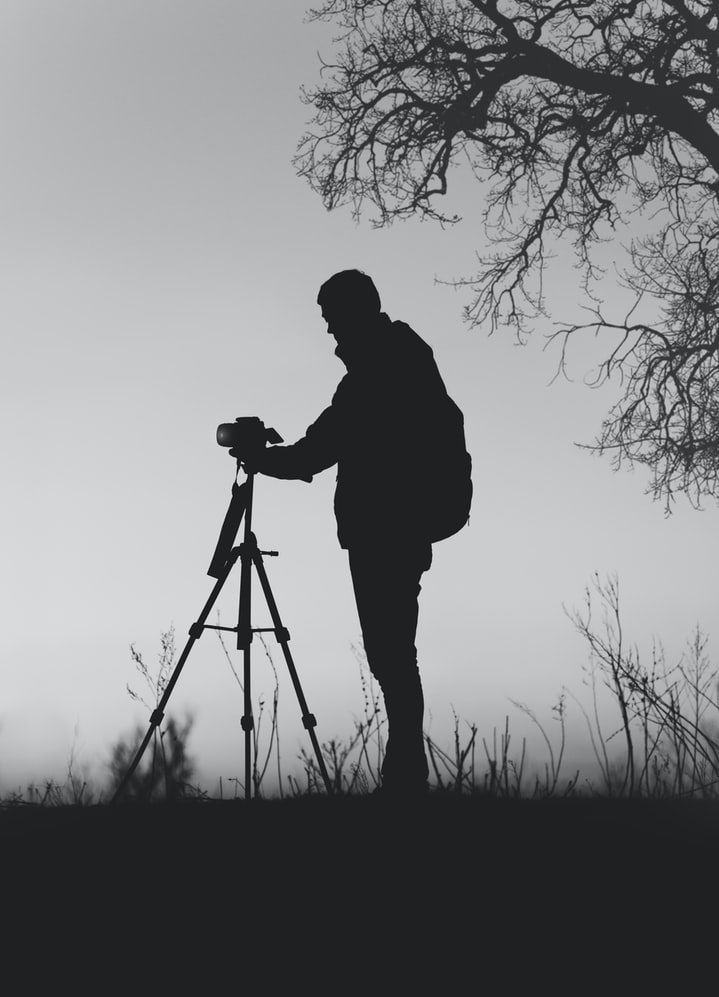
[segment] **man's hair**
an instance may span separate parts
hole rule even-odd
[[[365,313],[379,313],[381,309],[380,297],[372,280],[367,274],[355,269],[338,272],[321,285],[316,302],[321,306],[350,306],[355,310]]]

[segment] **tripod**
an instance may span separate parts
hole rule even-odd
[[[277,551],[261,551],[251,527],[254,486],[254,473],[249,472],[243,485],[233,484],[232,495],[208,574],[217,581],[196,622],[189,628],[189,638],[165,688],[163,695],[151,716],[149,728],[129,767],[110,802],[114,804],[122,795],[156,729],[162,721],[166,705],[193,646],[205,629],[230,631],[237,634],[237,648],[243,651],[244,714],[241,721],[245,742],[245,799],[251,798],[253,712],[251,700],[251,646],[253,634],[273,631],[282,649],[302,713],[303,725],[308,731],[326,790],[331,795],[333,790],[315,733],[316,719],[309,711],[288,645],[289,633],[282,623],[263,563],[263,556],[277,556]],[[211,626],[205,622],[238,557],[241,563],[238,623],[236,627]],[[251,627],[251,574],[253,566],[257,573],[273,623],[273,627],[257,628]],[[237,547],[232,546],[244,514],[243,542]]]

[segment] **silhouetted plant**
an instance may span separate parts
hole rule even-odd
[[[68,758],[65,780],[45,779],[38,783],[31,781],[24,789],[20,787],[7,793],[0,802],[3,806],[24,805],[57,807],[62,806],[89,806],[97,802],[97,793],[86,767],[78,764],[74,742]]]
[[[477,791],[475,774],[475,753],[477,729],[475,724],[470,725],[470,736],[468,742],[462,747],[459,731],[459,719],[454,712],[454,755],[442,750],[429,736],[425,735],[425,741],[431,773],[434,772],[435,784],[438,789],[450,789],[458,793]]]
[[[717,671],[712,669],[706,652],[707,638],[698,626],[689,644],[689,650],[673,668],[667,668],[663,650],[655,645],[650,668],[643,666],[637,647],[627,647],[621,624],[618,579],[614,577],[603,582],[595,575],[593,588],[601,603],[603,612],[601,630],[594,627],[592,593],[587,587],[584,613],[569,614],[578,631],[589,643],[590,659],[588,671],[593,701],[593,719],[582,706],[596,759],[600,768],[604,792],[608,795],[672,796],[692,794],[715,796],[719,785],[719,744],[716,733],[719,708],[717,693]],[[597,701],[597,680],[599,676],[619,707],[620,725],[608,734],[603,731]],[[625,759],[620,763],[609,756],[607,744],[619,734],[624,737]]]
[[[46,779],[40,783],[30,782],[25,789],[19,788],[8,793],[1,801],[3,806],[28,805],[46,807],[77,806],[92,806],[96,801],[96,795],[87,779],[73,774],[69,771],[67,780],[63,782],[52,779]]]
[[[161,800],[174,800],[205,795],[193,782],[195,774],[194,762],[187,755],[187,744],[193,721],[188,718],[182,726],[173,717],[169,717],[163,728],[153,736],[149,746],[127,783],[123,795],[124,799],[140,802],[153,802]],[[110,776],[110,791],[113,795],[123,779],[140,745],[145,731],[138,725],[131,740],[119,740],[112,748],[109,764]]]
[[[430,786],[433,790],[444,791],[467,795],[479,793],[500,797],[518,797],[523,795],[526,754],[526,738],[522,743],[520,758],[516,760],[510,753],[509,717],[505,719],[505,729],[498,743],[496,727],[491,751],[486,739],[482,740],[487,763],[486,771],[480,772],[476,757],[477,724],[468,724],[468,738],[462,739],[460,719],[454,711],[454,732],[451,750],[444,750],[425,732],[425,741],[431,773]],[[355,721],[353,733],[346,742],[334,737],[321,745],[334,792],[349,794],[367,794],[381,784],[381,768],[385,751],[383,708],[379,691],[374,683],[362,649],[353,647],[358,664],[363,695],[363,718]],[[528,708],[517,704],[541,730],[550,753],[550,763],[546,766],[544,780],[536,776],[532,791],[533,797],[549,797],[558,791],[564,748],[564,696],[555,708],[561,727],[561,741],[558,754],[554,754],[551,743],[536,717]],[[293,795],[324,793],[324,785],[315,757],[303,749],[299,756],[303,766],[305,779],[301,782],[291,775],[289,781]],[[563,788],[564,795],[574,792],[578,777],[578,772]]]
[[[386,725],[378,691],[368,667],[363,649],[352,646],[352,650],[358,663],[363,700],[363,718],[354,722],[354,730],[347,743],[334,738],[322,743],[320,747],[334,793],[367,793],[378,787],[381,781],[381,766],[384,756],[384,729]],[[299,756],[304,772],[304,786],[294,776],[288,777],[292,795],[311,794],[325,792],[324,783],[316,758],[303,748]]]
[[[192,717],[186,717],[183,725],[169,715],[164,723],[154,728],[150,742],[133,773],[127,781],[122,794],[125,799],[138,801],[173,800],[190,795],[202,795],[202,791],[191,785],[195,775],[195,764],[188,754],[187,746],[193,723]],[[131,655],[137,671],[151,694],[151,703],[147,701],[128,684],[127,691],[132,700],[141,703],[151,715],[162,699],[174,667],[175,649],[174,626],[161,634],[161,647],[156,670],[152,672],[135,646],[131,645]],[[145,733],[139,725],[129,740],[120,739],[112,746],[108,765],[110,776],[109,790],[112,796],[122,783],[141,745]]]
[[[261,693],[257,701],[257,714],[253,716],[253,725],[251,733],[252,747],[252,762],[251,766],[252,792],[254,796],[262,795],[262,785],[268,770],[274,752],[276,762],[277,784],[280,798],[283,794],[280,747],[278,728],[279,680],[270,649],[262,633],[257,633],[274,676],[274,684],[269,715],[269,735],[266,748],[262,744],[263,721],[265,716],[266,698]],[[244,692],[244,686],[224,641],[220,631],[216,631],[222,649],[232,673],[241,691]],[[241,780],[234,779],[237,788],[244,796],[245,788]]]

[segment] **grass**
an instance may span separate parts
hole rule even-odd
[[[680,660],[669,667],[660,644],[653,646],[648,666],[637,648],[627,643],[622,624],[618,578],[602,581],[597,575],[585,593],[585,610],[567,614],[590,650],[584,673],[590,696],[589,708],[567,689],[562,689],[551,711],[555,735],[553,739],[533,710],[521,702],[512,703],[538,730],[547,753],[543,764],[530,766],[525,737],[516,749],[507,717],[500,734],[495,726],[490,738],[479,736],[478,728],[454,715],[454,738],[450,745],[442,747],[426,735],[433,790],[469,796],[532,800],[584,796],[612,799],[719,799],[719,672],[710,664],[707,635],[697,626]],[[335,794],[367,794],[379,785],[385,733],[381,701],[361,652],[356,649],[363,696],[364,712],[347,741],[330,740],[321,746]],[[569,699],[575,703],[583,716],[599,776],[583,777],[579,769],[566,771],[566,722]],[[302,751],[303,782],[289,778],[290,795],[322,793],[324,788],[315,756]],[[601,622],[596,624],[597,602]],[[267,771],[269,750],[262,771]]]
[[[602,582],[597,576],[585,593],[585,609],[567,614],[590,649],[583,680],[590,693],[589,707],[564,688],[552,709],[554,739],[528,705],[513,701],[515,707],[537,728],[547,753],[543,764],[530,766],[525,737],[516,747],[507,716],[500,733],[495,726],[489,738],[454,714],[454,735],[450,744],[442,746],[426,734],[431,789],[437,794],[485,798],[535,800],[585,796],[612,799],[719,799],[719,673],[711,666],[706,635],[697,627],[681,659],[669,668],[660,644],[653,646],[648,666],[635,646],[628,645],[621,621],[619,583],[615,577]],[[196,784],[188,743],[193,723],[188,719],[181,725],[172,715],[153,729],[149,747],[124,791],[125,799],[138,801],[233,800],[248,796],[241,780],[220,781],[214,793]],[[360,648],[355,647],[364,710],[346,739],[330,738],[319,745],[334,797],[367,796],[380,785],[387,729],[381,698]],[[303,748],[298,759],[300,772],[283,777],[278,726],[279,681],[269,646],[258,634],[275,679],[270,704],[260,697],[252,735],[251,797],[283,799],[323,795],[327,792],[316,754]],[[72,756],[64,783],[49,780],[5,794],[0,807],[25,806],[48,807],[102,804],[111,801],[141,743],[143,731],[138,728],[130,740],[119,740],[111,749],[108,784],[100,789],[78,773]],[[128,685],[127,693],[153,715],[170,681],[176,656],[173,628],[162,634],[158,665],[153,672],[133,645],[130,653],[147,698]],[[583,716],[599,776],[590,779],[577,770],[565,771],[567,700],[574,701]],[[219,642],[240,687],[242,683],[218,631]],[[270,772],[275,779],[273,792],[265,789]]]

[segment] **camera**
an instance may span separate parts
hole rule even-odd
[[[240,459],[245,456],[249,457],[261,450],[269,443],[273,444],[282,443],[283,439],[274,429],[265,427],[264,423],[257,417],[237,417],[234,422],[221,424],[217,427],[216,436],[217,443],[224,447],[232,448]]]

